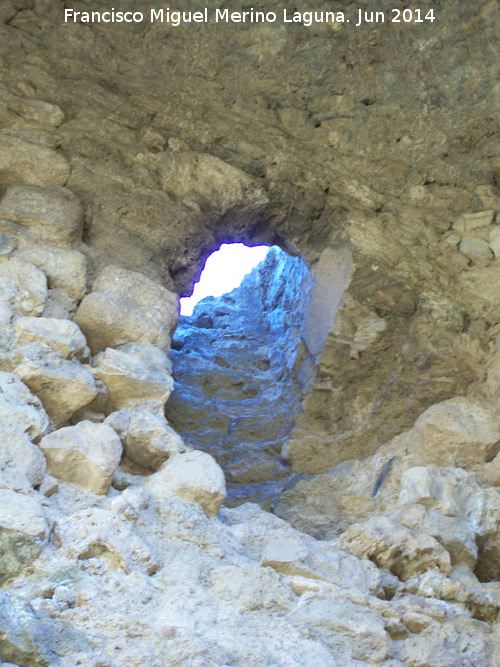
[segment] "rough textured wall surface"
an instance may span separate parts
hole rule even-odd
[[[500,626],[499,284],[500,190],[498,3],[493,0],[408,3],[436,13],[435,24],[270,24],[63,24],[63,4],[47,0],[2,0],[0,14],[0,660],[21,667],[223,666],[227,665],[441,667],[499,666]],[[169,350],[178,319],[178,294],[188,294],[208,254],[224,241],[277,244],[308,264],[318,301],[305,299],[305,340],[316,362],[281,454],[298,481],[279,494],[272,514],[251,503],[223,508],[226,491],[223,471],[210,454],[190,447],[164,417],[174,385]],[[109,10],[109,2],[75,1],[74,11]],[[285,3],[264,0],[264,10],[282,12]],[[136,0],[122,0],[120,10],[137,9]],[[392,2],[379,0],[377,9],[390,13]],[[341,3],[354,21],[358,6]],[[328,276],[337,276],[328,299]]]
[[[191,317],[181,317],[173,342],[171,356],[175,387],[166,409],[167,419],[188,444],[210,453],[223,468],[228,486],[227,500],[230,504],[253,501],[269,509],[293,473],[281,456],[282,447],[295,424],[296,412],[300,407],[303,390],[308,387],[314,367],[314,362],[303,340],[304,312],[311,289],[311,278],[303,262],[274,247],[268,253],[264,261],[246,277],[240,287],[218,298],[209,297],[197,304]]]

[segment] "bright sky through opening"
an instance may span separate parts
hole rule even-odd
[[[207,260],[199,281],[195,286],[192,296],[180,299],[181,315],[191,315],[194,307],[199,301],[208,296],[220,296],[231,291],[240,285],[245,275],[263,260],[269,249],[267,246],[248,247],[240,243],[234,244],[222,244],[219,250],[211,254]]]

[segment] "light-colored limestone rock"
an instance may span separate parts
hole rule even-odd
[[[37,316],[42,313],[47,297],[47,281],[44,273],[30,263],[13,259],[0,265],[0,300],[9,304],[19,313],[29,316]]]
[[[380,664],[391,656],[392,643],[385,629],[385,625],[381,614],[375,614],[362,607],[347,600],[335,600],[320,594],[312,594],[301,599],[296,607],[289,615],[290,619],[308,627],[314,632],[316,628],[321,630],[321,636],[330,635],[332,642],[343,645],[344,650],[348,649],[354,659],[365,659],[369,656],[370,663]]]
[[[79,199],[68,189],[57,186],[46,187],[12,186],[7,191],[0,203],[0,217],[26,227],[37,240],[50,242],[56,245],[65,245],[80,240],[81,236],[83,216],[83,208]],[[59,256],[59,266],[72,260],[67,256]],[[43,263],[50,265],[50,260],[48,256]],[[52,263],[57,263],[57,259],[53,259]]]
[[[48,474],[46,474],[43,479],[39,487],[39,492],[48,498],[59,491],[59,485],[58,480],[54,477]]]
[[[106,414],[105,412],[108,400],[108,392],[106,387],[102,381],[95,377],[95,384],[97,392],[95,398],[85,406],[74,413],[71,418],[72,423],[75,424],[83,420],[87,420],[99,423],[103,422],[106,418]]]
[[[66,159],[61,154],[42,146],[13,137],[5,136],[0,136],[0,174],[2,174],[2,181],[4,185],[12,185],[16,183],[23,183],[29,186],[37,186],[41,187],[59,185],[65,185],[70,172],[70,167]]]
[[[462,565],[453,569],[449,577],[437,570],[430,570],[405,582],[406,589],[422,597],[458,603],[490,623],[495,622],[500,608],[500,593],[497,582],[490,584],[481,584],[467,566]]]
[[[485,484],[490,484],[494,486],[500,486],[500,453],[498,453],[492,460],[481,467],[480,472],[480,480]]]
[[[261,559],[261,565],[271,567],[278,572],[291,576],[299,576],[327,582],[347,588],[353,588],[365,594],[377,590],[380,585],[380,572],[370,563],[362,563],[349,552],[328,543],[319,544],[312,538],[303,535],[287,526],[280,530],[272,531],[265,545]]]
[[[114,511],[121,512],[128,519],[132,521],[137,521],[141,511],[145,510],[148,506],[149,502],[149,498],[145,491],[141,488],[136,486],[134,487],[128,487],[117,497],[111,502],[111,507]]]
[[[57,478],[83,487],[97,494],[104,494],[108,489],[122,454],[122,446],[118,436],[110,426],[83,421],[76,425],[60,429],[44,437],[40,443],[40,447],[46,456],[49,473]]]
[[[475,572],[480,581],[487,582],[495,582],[500,580],[500,491],[496,488],[488,488],[484,493],[482,498],[483,502],[483,516],[479,515],[478,511],[480,507],[469,506],[470,517],[469,522],[475,525],[479,547],[478,560],[477,566]],[[472,514],[472,509],[476,509],[475,516]],[[481,498],[476,498],[476,502]]]
[[[458,466],[467,468],[480,463],[485,463],[495,456],[500,447],[500,432],[498,420],[494,413],[467,398],[456,397],[433,406],[427,410],[417,419],[411,433],[410,446],[414,454],[428,464],[436,464],[442,466]]]
[[[500,631],[492,581],[481,584],[430,570],[417,576],[414,588],[383,575],[384,585],[374,593],[351,573],[380,570],[350,554],[351,569],[333,566],[344,551],[329,540],[365,516],[406,511],[397,503],[404,470],[425,463],[411,449],[384,448],[426,409],[452,396],[500,399],[481,383],[500,320],[500,262],[463,253],[446,242],[469,237],[486,241],[500,203],[498,187],[500,86],[494,53],[499,3],[440,0],[436,20],[404,31],[394,30],[389,20],[354,30],[350,7],[345,3],[351,27],[328,21],[310,28],[280,21],[234,27],[229,23],[177,29],[158,20],[141,26],[63,24],[60,4],[49,0],[1,0],[0,9],[0,187],[53,178],[53,160],[71,163],[70,188],[86,202],[85,248],[92,277],[113,262],[188,294],[208,253],[223,239],[266,244],[276,241],[314,267],[341,242],[354,256],[352,279],[325,281],[321,308],[311,318],[307,349],[299,320],[308,298],[276,265],[267,264],[247,301],[226,301],[200,313],[199,326],[210,326],[203,345],[193,326],[176,340],[176,377],[184,392],[170,397],[169,423],[200,450],[212,452],[241,484],[230,483],[231,504],[250,497],[273,509],[285,488],[284,515],[307,531],[326,530],[321,541],[303,540],[308,555],[287,562],[287,526],[265,511],[241,509],[242,522],[229,525],[204,515],[201,506],[170,496],[161,505],[123,511],[123,540],[138,536],[163,567],[151,578],[146,563],[119,555],[128,543],[114,549],[113,521],[104,513],[94,536],[72,549],[91,530],[77,515],[114,504],[115,489],[100,497],[60,481],[60,491],[40,500],[60,524],[75,525],[75,531],[52,541],[18,580],[0,590],[0,659],[25,667],[149,667],[153,665],[319,667],[489,667],[500,663]],[[419,496],[413,483],[415,513],[403,518],[431,536],[436,529],[457,560],[462,546],[472,556],[464,521],[477,538],[479,578],[498,579],[498,489],[482,487],[476,478],[489,464],[480,445],[478,462],[466,463],[475,475],[439,471]],[[35,346],[12,353],[9,315],[0,333],[0,363],[36,353]],[[301,581],[261,563],[261,552],[273,546],[275,566],[307,570]],[[0,231],[17,239],[20,250],[31,246],[30,229],[0,224]],[[143,324],[152,302],[132,322],[140,333],[166,335],[160,326]],[[289,438],[293,472],[278,459],[281,445]],[[253,297],[265,318],[240,319]],[[397,456],[374,498],[374,485],[392,456]],[[462,232],[450,236],[449,227],[464,212]],[[102,305],[103,313],[127,299],[127,293]],[[275,291],[265,288],[265,272],[276,274]],[[327,314],[339,303],[332,331]],[[441,574],[440,586],[431,586],[430,578]],[[278,4],[262,0],[264,12]],[[128,311],[115,308],[115,322]],[[80,8],[108,3],[79,2]]]
[[[432,568],[436,568],[446,573],[451,572],[450,555],[436,540],[426,534],[411,530],[403,526],[396,521],[385,517],[375,517],[360,524],[353,524],[339,540],[339,544],[361,558],[368,558],[382,569],[387,569],[404,581],[416,574]]]
[[[155,471],[173,454],[186,451],[186,447],[181,438],[168,424],[164,417],[153,413],[148,410],[140,408],[132,411],[123,410],[112,414],[105,421],[119,434],[123,444],[125,457],[133,463],[143,468]]]
[[[475,213],[466,213],[459,217],[453,225],[453,227],[457,232],[466,233],[474,229],[482,227],[486,227],[492,223],[494,216],[494,210],[486,210]]]
[[[84,298],[74,318],[86,336],[92,351],[101,351],[108,347],[116,347],[129,342],[150,343],[156,345],[168,353],[170,346],[170,337],[176,327],[178,319],[178,302],[177,295],[139,273],[115,267],[108,267],[102,271],[92,286],[91,293]]]
[[[41,269],[46,275],[49,288],[64,290],[72,300],[80,301],[87,291],[87,264],[86,257],[81,253],[75,250],[48,248],[37,246],[33,247],[22,248],[15,253],[15,257],[19,260],[29,262]]]
[[[454,233],[450,233],[450,235],[445,238],[445,242],[450,245],[453,246],[457,246],[461,240],[461,236],[458,234]]]
[[[489,246],[492,251],[497,259],[500,255],[500,225],[493,227],[490,233],[489,238]]]
[[[114,568],[118,568],[127,573],[137,569],[150,575],[157,571],[158,565],[151,551],[145,543],[133,530],[131,523],[116,513],[100,508],[91,508],[77,513],[59,522],[56,529],[58,542],[63,543],[69,552],[77,555],[80,560],[85,560],[97,557],[104,557]]]
[[[44,477],[46,469],[46,462],[43,454],[38,446],[31,443],[28,437],[23,433],[8,433],[2,430],[2,435],[0,439],[0,485],[9,486],[9,479],[13,474],[25,476],[33,487],[40,484]]]
[[[4,233],[0,231],[0,263],[7,261],[14,250],[16,248],[17,242],[15,238]]]
[[[6,489],[0,489],[0,584],[15,576],[23,569],[37,558],[48,538],[49,528],[42,509],[39,503],[35,498]]]
[[[70,625],[63,622],[56,625],[49,616],[39,620],[31,606],[26,599],[10,592],[1,591],[0,596],[0,651],[5,664],[9,667],[17,667],[21,665],[28,665],[32,667],[45,667],[56,664],[61,661],[57,652],[61,653],[60,646],[65,651],[81,651],[88,647],[80,634],[73,631]]]
[[[218,599],[222,602],[236,603],[235,607],[241,614],[259,608],[271,610],[275,609],[287,612],[296,601],[293,595],[284,585],[279,575],[268,568],[263,569],[253,563],[249,566],[239,565],[229,565],[218,568],[210,575],[209,585],[214,591]]]
[[[403,525],[413,530],[422,532],[434,538],[449,552],[452,566],[465,564],[473,570],[477,561],[478,552],[475,531],[466,521],[460,518],[447,516],[430,508],[426,508],[420,504],[408,503],[400,508],[393,518]]]
[[[291,528],[287,522],[265,511],[255,503],[248,502],[234,508],[222,507],[219,515],[222,522],[231,528],[231,533],[236,536],[243,549],[243,553],[253,560],[261,562],[264,552],[268,545],[270,538],[275,536],[280,531],[305,538]]]
[[[0,302],[0,326],[6,327],[11,324],[14,317],[14,312],[11,306],[4,302]]]
[[[172,365],[170,360],[165,352],[157,346],[150,344],[132,342],[121,346],[120,346],[119,350],[127,354],[134,355],[143,361],[146,365],[153,367],[165,368],[168,373],[172,374]]]
[[[198,503],[208,515],[216,515],[226,495],[224,474],[212,457],[204,452],[194,450],[186,453],[174,454],[162,465],[158,471],[147,478],[143,484],[144,489],[151,494],[160,506],[167,497],[176,496],[183,500]]]
[[[37,341],[41,342],[44,347],[55,352],[64,359],[80,358],[86,353],[86,340],[79,328],[75,323],[68,320],[57,319],[41,317],[18,317],[15,322],[15,330],[17,337],[20,342],[33,342]]]
[[[45,434],[49,426],[49,419],[39,398],[33,395],[17,375],[12,373],[0,372],[0,431],[4,437],[10,433],[26,433],[32,440],[37,441]]]
[[[65,291],[56,289],[49,289],[46,303],[42,315],[43,317],[59,319],[72,319],[76,311],[77,305],[75,301],[69,297]]]
[[[401,488],[398,500],[398,505],[413,504],[417,503],[439,511],[445,515],[459,517],[471,522],[475,525],[480,522],[483,511],[485,490],[481,488],[475,475],[458,468],[439,468],[435,466],[416,466],[405,471],[401,478]]]
[[[98,394],[94,378],[90,370],[76,361],[65,360],[55,354],[47,355],[39,359],[27,360],[16,367],[15,371],[35,395],[39,397],[43,405],[56,427],[63,425],[78,410],[90,403]]]
[[[460,242],[458,246],[460,252],[471,255],[485,257],[491,257],[491,250],[489,245],[487,241],[483,239],[474,237],[464,237]]]
[[[427,615],[412,611],[409,611],[404,613],[401,620],[406,627],[414,634],[418,634],[427,628],[431,622],[431,619]]]
[[[145,352],[139,356],[135,347],[117,350],[110,348],[96,357],[93,362],[96,377],[106,385],[109,394],[108,407],[108,412],[124,408],[142,405],[161,415],[165,404],[173,388],[173,381],[169,371],[169,363],[161,351],[153,346],[145,346],[141,349]],[[160,363],[157,354],[161,352]]]

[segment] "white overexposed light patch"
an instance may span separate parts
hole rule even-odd
[[[220,296],[231,291],[240,285],[245,275],[263,260],[269,249],[268,246],[262,246],[248,247],[240,243],[233,244],[222,244],[219,250],[211,254],[208,258],[199,280],[195,285],[192,296],[180,299],[181,309],[181,315],[191,315],[194,307],[199,301],[208,296]]]

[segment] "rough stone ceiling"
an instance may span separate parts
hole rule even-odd
[[[472,205],[477,185],[496,187],[498,168],[498,70],[497,3],[429,2],[409,4],[435,8],[437,22],[416,27],[386,23],[375,27],[254,25],[193,25],[175,28],[164,25],[64,25],[61,4],[46,1],[8,2],[2,8],[2,87],[13,100],[1,121],[11,136],[24,136],[54,147],[71,162],[68,186],[88,204],[87,238],[99,253],[167,277],[170,271],[180,292],[188,291],[202,259],[222,241],[251,239],[278,242],[314,261],[323,246],[345,237],[357,252],[391,268],[424,255],[431,236],[447,229],[458,214]],[[58,104],[66,117],[54,132],[26,128],[15,109],[15,95],[21,93]],[[74,2],[74,10],[109,9],[106,2]],[[265,7],[280,13],[285,4],[267,1]],[[352,14],[358,8],[350,3],[341,9]],[[121,2],[121,8],[136,8],[136,2]],[[380,9],[390,10],[391,2],[380,1]],[[442,264],[442,258],[431,257],[428,262]],[[181,2],[178,9],[189,9],[189,3]]]

